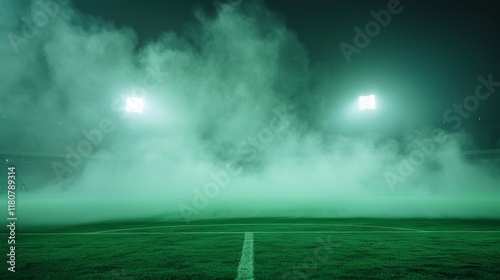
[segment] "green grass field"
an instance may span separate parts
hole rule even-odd
[[[500,279],[500,220],[370,219],[232,219],[199,221],[191,224],[158,222],[103,223],[57,228],[19,228],[16,237],[16,273],[8,272],[6,232],[2,231],[3,268],[0,274],[0,279],[239,279],[250,279],[250,272],[257,279]],[[239,270],[240,260],[246,253],[245,269]],[[246,238],[253,247],[243,247]],[[246,233],[252,233],[251,239]]]

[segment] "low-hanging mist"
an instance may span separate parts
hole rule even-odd
[[[197,21],[187,25],[183,33],[166,32],[153,41],[140,42],[133,28],[117,27],[112,22],[81,13],[68,4],[58,4],[58,8],[42,27],[30,27],[32,16],[40,11],[45,1],[17,1],[10,4],[0,18],[2,34],[11,34],[0,45],[0,55],[4,65],[0,78],[1,110],[10,120],[56,119],[65,122],[57,137],[84,140],[98,129],[104,119],[111,128],[109,133],[102,132],[102,141],[93,145],[91,156],[82,156],[76,176],[33,188],[29,196],[20,196],[18,211],[24,222],[34,224],[78,223],[104,220],[155,217],[187,220],[209,218],[271,216],[316,217],[429,217],[500,218],[498,163],[469,161],[462,155],[461,146],[468,139],[458,130],[452,133],[429,128],[405,133],[406,137],[394,140],[375,132],[361,136],[345,135],[323,125],[331,114],[325,107],[333,90],[326,75],[317,71],[309,61],[307,52],[293,31],[287,29],[284,19],[269,11],[260,1],[246,1],[237,6],[225,5],[215,17],[200,10],[194,10]],[[139,115],[123,113],[123,97],[131,94],[142,95],[146,103],[145,113]],[[58,143],[75,151],[78,142]],[[3,133],[0,140],[6,147],[11,138]],[[60,178],[70,171],[58,168]],[[100,161],[99,158],[128,160]],[[45,132],[33,130],[32,134]]]

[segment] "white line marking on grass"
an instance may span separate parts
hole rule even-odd
[[[421,231],[255,231],[254,234],[389,234],[408,234],[431,233],[490,233],[499,234],[500,231],[454,231],[450,230],[446,231],[427,231],[423,230]],[[189,232],[66,232],[42,233],[44,232],[36,233],[18,233],[18,235],[58,235],[181,235],[204,234],[241,234],[247,232],[237,231],[191,231]],[[9,234],[3,233],[1,235],[7,235]]]
[[[394,229],[406,231],[417,231],[417,229],[408,228],[394,227],[383,226],[365,225],[347,224],[342,224],[344,225],[338,224],[332,224],[330,225],[339,226],[345,226],[360,227],[377,228],[390,229]]]
[[[238,268],[236,280],[254,280],[254,267],[253,244],[253,233],[246,232],[240,261]]]
[[[211,227],[234,226],[278,226],[276,225],[283,226],[328,226],[351,227],[381,228],[401,230],[408,231],[417,231],[419,230],[408,228],[391,227],[381,226],[367,225],[345,224],[333,224],[323,223],[325,224],[317,223],[308,223],[302,224],[294,223],[290,224],[286,223],[271,223],[267,224],[217,224],[195,225],[176,225],[154,226],[142,227],[126,228],[98,231],[94,233],[104,233],[121,231],[132,230],[150,229],[167,228],[197,227]]]

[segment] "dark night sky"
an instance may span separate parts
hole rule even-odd
[[[395,116],[403,112],[419,122],[442,124],[443,112],[455,103],[461,103],[466,96],[474,93],[478,75],[486,76],[491,73],[494,79],[500,80],[499,30],[498,5],[493,1],[400,1],[404,11],[393,16],[390,24],[381,31],[361,53],[352,55],[352,62],[348,64],[338,45],[343,41],[353,45],[354,26],[363,28],[372,18],[370,10],[378,11],[386,8],[388,1],[330,1],[266,0],[265,5],[284,18],[289,29],[293,30],[308,50],[313,67],[325,70],[330,76],[336,92],[332,92],[332,100],[346,100],[360,93],[352,90],[354,84],[361,90],[375,89],[382,99],[388,98]],[[166,31],[182,32],[186,25],[195,21],[193,12],[196,7],[202,7],[210,13],[214,12],[213,1],[156,1],[152,0],[134,1],[117,1],[79,0],[74,4],[78,9],[114,22],[119,26],[129,26],[136,30],[141,42],[153,40]],[[493,96],[474,113],[474,118],[493,119],[500,98]]]

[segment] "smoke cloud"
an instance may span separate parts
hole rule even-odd
[[[260,2],[251,1],[221,6],[216,16],[210,16],[202,10],[195,11],[196,20],[181,33],[166,31],[154,41],[141,43],[132,27],[116,27],[113,22],[81,13],[65,1],[8,1],[0,18],[1,33],[0,54],[4,66],[0,78],[0,108],[5,121],[32,123],[34,127],[26,130],[23,137],[46,139],[49,132],[42,128],[44,123],[59,123],[53,134],[52,147],[66,157],[51,161],[49,171],[30,169],[30,172],[49,172],[58,179],[30,187],[30,195],[19,195],[19,216],[28,224],[67,224],[107,220],[151,217],[188,220],[207,218],[272,216],[315,217],[427,217],[500,218],[498,162],[466,160],[460,149],[469,139],[458,131],[451,133],[432,128],[408,131],[403,138],[391,139],[376,133],[360,136],[344,135],[324,126],[326,95],[331,85],[325,74],[317,72],[309,60],[307,51],[292,30],[287,29],[284,19],[270,11]],[[146,105],[143,114],[126,113],[125,97],[129,95],[142,96]],[[0,140],[4,150],[22,150],[26,139],[13,139],[11,134],[1,133]],[[23,164],[18,164],[18,172],[23,173]]]

